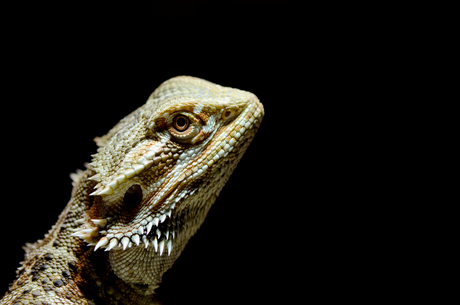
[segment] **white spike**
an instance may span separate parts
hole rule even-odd
[[[95,191],[91,193],[90,192],[90,196],[93,196],[98,195],[99,191],[100,190],[97,190]]]
[[[167,243],[168,253],[168,255],[169,257],[172,250],[172,240],[169,240]]]
[[[159,222],[159,218],[156,218],[152,221],[154,221],[155,226],[158,226]]]
[[[153,224],[154,223],[150,222],[147,224],[147,233],[146,234],[148,235],[152,228]]]
[[[94,249],[95,252],[98,248],[106,246],[109,242],[109,241],[107,237],[104,237],[99,240],[99,241],[96,245]]]
[[[102,189],[102,190],[97,193],[97,195],[109,195],[113,194],[113,188],[109,186],[107,186]]]
[[[166,238],[168,241],[169,237],[169,229],[167,229],[166,234]]]
[[[133,235],[131,238],[134,243],[138,246],[139,246],[140,240],[139,235],[135,234],[137,235]]]
[[[175,231],[173,229],[172,234],[172,239],[176,238],[175,237]]]
[[[81,232],[92,235],[93,234],[97,232],[99,230],[96,228],[91,228],[89,229],[85,229],[81,230]]]
[[[164,214],[160,216],[160,222],[163,223],[165,221],[166,217],[166,215]]]
[[[111,239],[109,244],[107,248],[106,247],[105,251],[110,251],[110,250],[118,245],[118,240],[116,238],[112,238],[114,239]]]
[[[99,174],[97,174],[89,178],[87,179],[89,180],[99,182],[101,182],[101,178]]]
[[[91,219],[92,222],[97,226],[101,228],[104,228],[107,224],[107,219]]]
[[[77,220],[74,222],[77,224],[83,224],[85,222],[85,218],[82,218]]]
[[[160,251],[159,252],[160,256],[162,255],[164,248],[165,243],[164,239],[160,241],[159,246]]]
[[[142,239],[142,240],[145,245],[146,250],[149,244],[149,242],[145,234],[144,236],[143,234]]]
[[[158,244],[157,237],[155,237],[152,242],[153,245],[156,253],[158,250]]]
[[[167,213],[167,215],[170,219],[171,218],[171,214],[172,212],[170,209]]]
[[[94,231],[94,229],[81,229],[77,231],[70,235],[73,236],[78,237],[86,239],[91,237],[91,236]]]
[[[140,164],[132,164],[132,168],[133,168],[136,174],[138,174],[143,171],[145,166]]]
[[[120,184],[126,181],[127,179],[126,175],[122,174],[119,174],[113,178],[120,183]]]
[[[125,169],[123,172],[123,173],[127,178],[128,179],[134,176],[136,173],[134,169],[130,168],[131,169]]]
[[[140,226],[138,229],[138,233],[141,235],[145,234],[144,233],[144,229],[143,226]]]
[[[72,234],[71,235],[71,236],[76,237],[82,238],[87,239],[85,238],[89,237],[89,235],[84,233],[80,231],[78,231]]]
[[[121,239],[121,243],[123,246],[123,250],[125,250],[127,248],[130,241],[128,237],[124,237]]]
[[[94,237],[98,236],[98,228],[91,228],[89,229],[82,229],[79,231],[78,231],[71,235],[73,236],[82,237],[86,239],[87,238],[91,238],[93,235]]]
[[[115,189],[119,186],[119,182],[117,180],[113,180],[109,182],[106,186],[106,188],[109,187],[113,189]]]
[[[160,229],[157,228],[156,233],[158,238],[162,237],[161,236],[161,232]]]

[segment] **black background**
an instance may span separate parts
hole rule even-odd
[[[306,198],[321,178],[306,180],[315,162],[309,156],[310,144],[318,130],[328,126],[315,127],[306,122],[322,114],[304,110],[313,109],[312,96],[319,93],[323,100],[328,93],[320,85],[328,72],[317,68],[325,60],[316,58],[322,51],[322,38],[318,40],[318,30],[323,26],[309,20],[315,13],[311,7],[294,7],[284,1],[176,1],[152,1],[147,4],[67,4],[63,5],[25,4],[3,8],[6,21],[2,31],[2,92],[2,112],[3,208],[1,214],[2,258],[1,287],[4,291],[15,276],[15,271],[23,257],[22,244],[42,238],[55,222],[70,197],[71,187],[69,173],[82,168],[96,150],[93,138],[104,134],[123,117],[143,104],[152,91],[165,80],[178,75],[190,75],[255,93],[264,104],[266,116],[256,137],[210,212],[205,222],[176,263],[165,275],[158,294],[165,304],[179,304],[185,301],[198,304],[256,303],[286,301],[297,293],[315,293],[329,282],[317,270],[326,267],[310,258],[320,256],[315,236],[324,230],[311,224],[319,216],[308,214],[299,221],[293,221],[306,208],[312,210]]]
[[[397,192],[406,188],[409,180],[407,161],[414,157],[406,150],[418,124],[408,131],[401,122],[414,117],[413,104],[405,111],[404,104],[418,92],[426,91],[416,77],[425,77],[425,57],[426,33],[432,31],[429,13],[417,14],[418,7],[386,4],[309,3],[271,0],[209,1],[162,0],[131,4],[64,2],[53,4],[17,2],[0,6],[1,90],[1,178],[0,241],[1,256],[0,294],[15,277],[15,271],[23,257],[22,244],[42,238],[55,222],[70,197],[71,185],[69,174],[85,164],[96,150],[93,138],[104,134],[123,117],[143,104],[152,91],[165,80],[178,75],[192,75],[226,86],[254,92],[264,105],[266,114],[260,130],[204,222],[174,266],[165,275],[158,293],[165,305],[189,303],[206,304],[273,304],[314,301],[360,300],[393,299],[393,292],[405,291],[410,276],[425,271],[413,263],[407,242],[415,233],[404,233],[404,223],[413,218],[413,210],[406,214],[402,210],[418,190],[401,197]],[[420,30],[421,20],[412,21],[414,17],[429,21],[429,30]],[[421,37],[422,43],[413,43],[413,37]]]

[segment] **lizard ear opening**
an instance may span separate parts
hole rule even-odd
[[[139,185],[135,184],[130,187],[127,191],[124,196],[124,203],[126,207],[130,208],[134,208],[140,204],[143,198],[142,189]]]

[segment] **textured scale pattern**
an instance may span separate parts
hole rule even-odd
[[[252,93],[220,86],[198,78],[182,76],[167,80],[155,90],[144,105],[123,119],[104,136],[95,139],[99,148],[86,170],[71,175],[74,187],[71,199],[55,224],[44,239],[25,246],[25,260],[18,269],[17,278],[0,303],[7,304],[161,304],[156,298],[154,292],[161,282],[163,274],[173,265],[189,240],[202,224],[209,210],[254,136],[262,120],[264,112],[262,105]]]

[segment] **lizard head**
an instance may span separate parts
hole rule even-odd
[[[253,137],[261,122],[264,112],[262,105],[252,93],[220,86],[197,78],[183,76],[167,80],[155,90],[144,105],[123,119],[107,135],[94,139],[100,147],[90,166],[96,174],[90,179],[98,182],[91,195],[96,197],[98,219],[93,219],[93,228],[86,227],[75,235],[94,245],[96,250],[102,248],[109,252],[111,265],[116,274],[126,282],[136,284],[155,285],[161,281],[161,276],[174,262],[191,236],[195,233]]]

